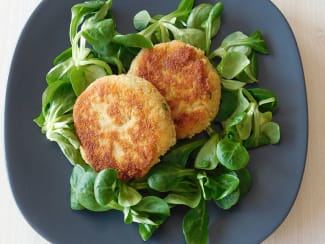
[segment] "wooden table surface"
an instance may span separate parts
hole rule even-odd
[[[305,172],[301,188],[294,206],[283,224],[270,236],[265,240],[263,244],[294,243],[318,244],[325,243],[325,192],[324,188],[325,172],[325,142],[324,138],[325,134],[325,65],[324,61],[325,55],[325,0],[272,0],[282,12],[289,22],[296,37],[302,58],[305,76],[308,100],[309,118],[309,145]],[[12,196],[5,167],[3,147],[3,112],[5,89],[9,68],[15,46],[22,28],[40,0],[23,0],[7,1],[1,0],[0,31],[0,103],[1,112],[0,117],[1,134],[0,163],[0,244],[25,243],[32,243],[39,244],[47,242],[32,229],[26,222],[17,208]]]

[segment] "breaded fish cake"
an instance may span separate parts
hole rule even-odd
[[[145,175],[153,165],[159,161],[159,157],[167,151],[176,141],[176,134],[175,129],[169,108],[165,100],[155,87],[149,82],[142,78],[131,75],[112,75],[98,79],[87,88],[78,98],[74,106],[73,115],[77,135],[81,144],[81,152],[84,159],[88,163],[97,171],[107,168],[113,168],[118,170],[120,180],[126,180],[141,177]]]
[[[220,79],[215,69],[201,50],[180,41],[170,41],[172,42],[158,44],[149,49],[143,49],[133,61],[130,68],[129,73],[144,78],[152,83],[166,99],[171,110],[176,129],[177,138],[184,138],[191,137],[207,128],[210,122],[217,114],[219,107],[221,92]]]

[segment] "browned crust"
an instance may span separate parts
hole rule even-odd
[[[175,130],[168,106],[163,106],[165,100],[151,84],[143,79],[129,75],[123,75],[119,76],[110,76],[102,78],[96,81],[79,96],[75,104],[73,114],[76,132],[81,143],[81,149],[84,159],[97,171],[107,168],[113,168],[118,170],[120,179],[125,180],[144,176],[154,164],[158,162],[159,156],[165,153],[175,142]]]
[[[134,74],[144,78],[152,83],[166,99],[171,109],[172,115],[176,128],[177,138],[182,138],[191,137],[205,129],[209,123],[216,115],[218,111],[221,92],[220,81],[216,71],[202,51],[194,47],[179,41],[171,41],[173,42],[159,44],[150,49],[142,50],[132,63],[129,74]]]

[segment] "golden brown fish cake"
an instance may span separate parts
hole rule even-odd
[[[107,168],[113,168],[118,170],[120,179],[125,180],[141,177],[145,175],[153,165],[159,161],[159,157],[167,151],[176,141],[176,136],[175,129],[169,108],[165,100],[154,86],[149,82],[139,77],[131,75],[111,75],[99,79],[90,85],[78,98],[74,106],[73,115],[77,135],[81,144],[81,152],[84,159],[88,163],[97,171]]]
[[[172,42],[157,44],[152,48],[142,50],[133,61],[130,68],[129,73],[144,78],[152,83],[166,99],[171,110],[176,129],[177,138],[184,138],[191,137],[207,128],[210,122],[217,114],[219,107],[221,92],[220,79],[215,69],[201,50],[179,41],[172,41]]]

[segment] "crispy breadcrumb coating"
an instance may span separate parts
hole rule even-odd
[[[165,153],[176,141],[176,134],[170,110],[164,98],[152,84],[144,79],[131,75],[111,75],[99,79],[91,84],[78,98],[74,106],[73,115],[77,135],[81,144],[81,152],[84,159],[89,164],[97,171],[107,168],[113,168],[118,170],[120,180],[126,180],[141,177],[145,175],[153,165],[159,161],[159,157]]]

